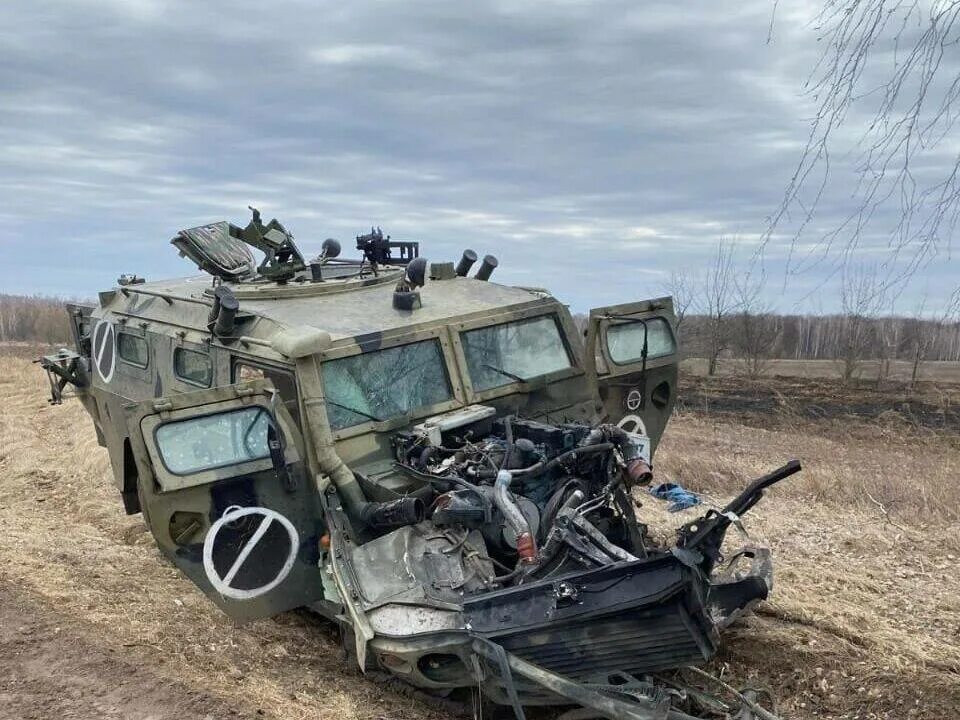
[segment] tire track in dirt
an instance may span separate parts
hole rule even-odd
[[[55,614],[34,598],[13,591],[11,583],[4,581],[0,588],[0,720],[199,720],[256,718],[256,712],[241,711],[222,700],[156,674],[145,659],[126,656],[101,643],[70,619]]]

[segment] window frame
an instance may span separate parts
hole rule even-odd
[[[128,366],[142,370],[148,369],[150,365],[150,344],[144,334],[138,333],[122,327],[119,327],[115,330],[116,334],[116,350],[117,358]],[[122,345],[121,337],[127,336],[142,342],[145,350],[146,360],[143,364],[134,361],[124,356],[121,349]]]
[[[604,329],[602,340],[604,354],[612,364],[618,367],[631,367],[643,362],[642,357],[621,361],[616,360],[610,350],[609,337],[611,329],[628,325],[642,325],[641,320],[649,325],[653,322],[660,321],[665,325],[673,345],[673,350],[667,354],[648,355],[647,360],[648,367],[659,366],[664,358],[671,358],[676,356],[678,349],[678,341],[672,325],[666,316],[654,315],[649,317],[632,320],[621,320],[608,322]]]
[[[406,414],[380,421],[366,420],[356,425],[335,430],[331,426],[331,432],[335,441],[343,440],[372,432],[382,432],[394,430],[407,425],[411,420],[424,418],[466,405],[462,376],[450,334],[445,326],[431,329],[393,334],[373,333],[353,339],[339,347],[332,348],[320,354],[320,363],[343,358],[415,343],[426,340],[435,340],[439,342],[442,360],[452,392],[450,399],[436,404],[419,408]]]
[[[209,351],[197,349],[183,345],[178,345],[173,348],[172,359],[172,368],[174,377],[179,381],[190,386],[205,389],[212,387],[215,374],[215,368],[212,355]],[[207,383],[203,384],[180,374],[178,370],[177,361],[178,353],[191,353],[203,356],[208,360],[209,375]]]
[[[516,310],[449,325],[462,377],[467,402],[471,404],[481,402],[508,395],[527,392],[532,386],[537,388],[584,374],[582,351],[582,343],[578,344],[572,339],[578,336],[577,331],[569,314],[562,311],[556,302],[548,305],[540,304],[534,307]],[[536,318],[542,316],[548,316],[554,319],[571,363],[569,367],[532,378],[530,383],[511,382],[492,388],[481,390],[474,389],[470,376],[462,337],[462,333],[480,328],[496,326],[518,321]]]
[[[238,365],[244,365],[264,371],[287,375],[291,381],[296,394],[295,401],[292,408],[286,407],[298,429],[303,427],[302,422],[301,402],[302,398],[299,384],[295,368],[267,361],[263,361],[254,357],[236,354],[232,354],[230,358],[230,380],[232,384],[246,382],[252,379],[242,379],[238,377]],[[287,401],[281,398],[282,404],[286,405]],[[279,389],[274,386],[279,396]],[[270,380],[265,375],[264,380]]]
[[[179,419],[166,419],[152,427],[152,441],[157,457],[160,461],[165,472],[180,478],[185,478],[204,473],[217,471],[226,468],[244,468],[243,472],[236,473],[237,476],[247,473],[247,467],[255,467],[259,469],[266,462],[272,468],[272,460],[268,446],[266,455],[233,462],[228,462],[203,467],[184,472],[178,472],[171,469],[168,464],[158,438],[159,431],[165,426],[199,420],[208,417],[249,411],[255,409],[266,414],[268,418],[268,424],[273,423],[274,427],[279,428],[279,424],[276,418],[267,407],[259,404],[252,404],[244,406],[212,411],[200,414],[192,415]],[[278,436],[282,434],[278,429]]]
[[[157,410],[154,399],[142,401],[138,405],[142,410],[136,429],[131,428],[131,440],[136,434],[148,458],[148,471],[152,476],[160,494],[190,491],[195,488],[273,469],[273,459],[269,457],[218,470],[198,471],[189,475],[177,475],[169,472],[159,454],[153,431],[159,425],[179,420],[226,412],[232,410],[254,406],[262,407],[274,418],[279,429],[285,461],[288,466],[304,460],[306,451],[299,429],[294,425],[287,409],[281,403],[274,408],[263,381],[241,382],[242,390],[234,385],[223,385],[173,396],[175,409]]]

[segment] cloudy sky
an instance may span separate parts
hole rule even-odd
[[[454,260],[465,246],[500,257],[500,281],[547,286],[578,310],[660,294],[671,270],[704,268],[720,236],[739,236],[745,257],[752,252],[799,159],[813,108],[801,88],[818,54],[805,3],[781,0],[769,44],[772,0],[696,2],[607,2],[486,0],[475,2],[183,2],[176,0],[12,0],[0,9],[0,250],[0,292],[90,296],[126,271],[156,278],[192,272],[167,242],[178,229],[221,219],[245,224],[249,203],[282,220],[309,253],[328,235],[345,241],[376,223],[396,239],[420,240],[427,258]],[[777,234],[765,253],[770,298],[783,311],[834,307],[834,289],[821,266],[787,277],[783,272],[789,241]],[[938,294],[958,273],[943,257],[909,293],[908,303],[925,290]],[[842,191],[824,203],[823,228],[849,211]]]

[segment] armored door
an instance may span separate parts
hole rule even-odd
[[[259,380],[143,401],[128,408],[127,422],[138,474],[138,491],[144,518],[162,552],[219,606],[235,619],[244,620],[271,615],[322,599],[322,585],[318,566],[319,540],[325,530],[316,487],[306,471],[304,443],[292,419],[268,381]]]

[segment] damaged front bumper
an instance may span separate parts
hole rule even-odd
[[[722,512],[713,511],[681,529],[676,546],[651,553],[646,557],[478,594],[459,592],[457,600],[441,599],[424,575],[445,576],[437,562],[454,562],[450,552],[434,544],[446,541],[423,528],[405,528],[364,546],[354,546],[333,528],[331,549],[341,560],[333,566],[347,615],[374,635],[357,641],[380,666],[406,682],[433,692],[477,686],[490,701],[511,707],[521,720],[527,705],[578,705],[581,718],[597,717],[628,720],[686,720],[707,708],[716,716],[742,720],[774,718],[748,695],[724,685],[727,700],[711,699],[708,691],[682,683],[676,671],[707,663],[718,650],[720,630],[769,595],[772,585],[772,565],[766,548],[746,547],[724,564],[719,549],[726,528],[739,520],[735,509],[749,509],[769,485],[800,468],[791,464],[755,482]]]
[[[517,718],[524,719],[524,707],[539,705],[576,705],[596,714],[581,717],[603,717],[618,720],[679,720],[696,717],[678,708],[687,706],[688,694],[679,682],[664,683],[659,680],[678,668],[704,664],[716,654],[720,629],[767,595],[770,579],[769,553],[764,548],[747,548],[708,580],[697,567],[670,553],[485,594],[464,601],[458,618],[460,627],[409,635],[376,633],[369,650],[380,666],[407,682],[432,691],[475,686],[493,703],[512,707]],[[744,699],[734,699],[729,717],[740,720],[773,716],[752,712]],[[387,604],[370,613],[376,619],[384,609],[416,614],[425,608]],[[442,615],[452,619],[447,608]]]
[[[772,578],[768,551],[764,548],[746,548],[709,582],[697,567],[670,553],[553,580],[488,594],[464,603],[464,615],[473,640],[471,649],[485,660],[483,686],[497,702],[512,705],[518,718],[523,718],[522,706],[533,704],[529,686],[554,696],[596,712],[598,717],[652,720],[691,718],[673,706],[685,694],[650,681],[656,673],[704,663],[712,658],[718,648],[718,631],[769,594]]]

